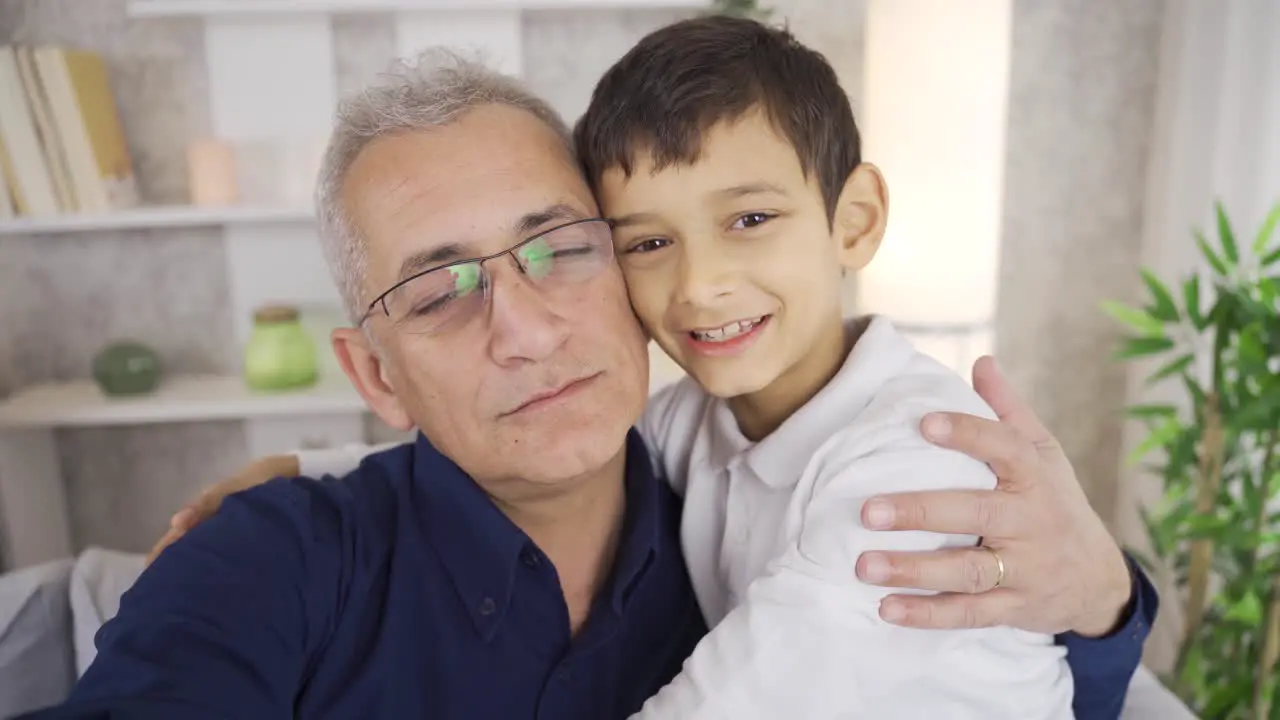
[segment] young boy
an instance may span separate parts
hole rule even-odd
[[[575,132],[578,151],[605,213],[615,224],[615,252],[625,274],[635,312],[651,336],[691,376],[653,398],[640,427],[663,471],[685,498],[682,540],[695,591],[711,630],[677,678],[644,706],[637,718],[1071,718],[1072,681],[1063,653],[1049,637],[1006,628],[946,632],[899,629],[878,618],[878,602],[888,591],[857,582],[852,571],[859,553],[873,544],[848,509],[853,501],[883,492],[942,487],[991,489],[996,481],[987,466],[924,442],[917,429],[922,414],[940,409],[991,415],[964,381],[919,352],[882,317],[845,322],[840,301],[842,274],[870,263],[885,230],[888,193],[879,171],[861,160],[855,117],[830,65],[786,32],[741,19],[710,17],[678,23],[650,34],[605,74]],[[905,533],[873,543],[910,551],[975,544],[974,537]]]

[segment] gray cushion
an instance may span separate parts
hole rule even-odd
[[[70,691],[76,678],[68,588],[72,565],[71,559],[34,566],[0,576],[0,717],[7,717],[39,709],[62,701]]]
[[[70,580],[70,603],[74,625],[74,641],[77,678],[85,672],[96,655],[95,635],[100,627],[118,612],[121,595],[132,586],[144,569],[145,557],[140,555],[95,548],[86,549],[76,561]]]

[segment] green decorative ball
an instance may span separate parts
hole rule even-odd
[[[93,377],[105,394],[111,396],[130,396],[151,393],[159,385],[161,370],[158,356],[153,350],[137,342],[121,341],[106,346],[93,358]]]

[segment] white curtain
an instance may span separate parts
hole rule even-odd
[[[1239,234],[1251,239],[1271,206],[1280,199],[1280,4],[1272,0],[1171,0],[1166,14],[1144,220],[1142,264],[1161,278],[1176,278],[1204,268],[1191,233],[1193,227],[1203,228],[1209,238],[1214,236],[1213,203],[1221,200]],[[1123,540],[1144,547],[1145,533],[1135,508],[1160,496],[1158,481],[1126,467],[1120,491],[1121,511],[1117,526]],[[1147,662],[1159,669],[1172,662],[1182,618],[1172,589],[1165,589],[1161,617],[1148,650]],[[1151,365],[1134,365],[1129,378],[1130,402],[1174,401],[1180,394],[1180,387],[1145,388],[1143,379],[1152,369]],[[1136,447],[1143,429],[1135,424],[1126,428],[1126,448]]]

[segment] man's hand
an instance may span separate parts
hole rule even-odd
[[[276,477],[292,477],[300,473],[296,455],[266,456],[255,461],[233,475],[206,489],[195,499],[171,518],[169,529],[149,553],[145,563],[149,564],[167,547],[179,539],[192,528],[215,513],[228,495],[262,484]]]
[[[1131,599],[1132,581],[1126,559],[1104,524],[1091,507],[1061,447],[1021,398],[1009,387],[992,357],[983,357],[974,364],[974,388],[996,412],[999,422],[957,413],[937,413],[923,419],[921,429],[927,439],[941,446],[958,450],[988,463],[999,478],[993,491],[947,491],[906,493],[873,498],[865,504],[861,516],[866,527],[881,530],[920,530],[981,536],[984,548],[968,548],[918,554],[867,552],[860,557],[855,570],[862,581],[885,586],[939,591],[938,596],[890,595],[881,602],[880,613],[885,620],[899,625],[927,628],[965,628],[1003,625],[1052,634],[1068,631],[1091,637],[1105,635],[1117,625]],[[996,589],[1000,560],[1005,572]]]

